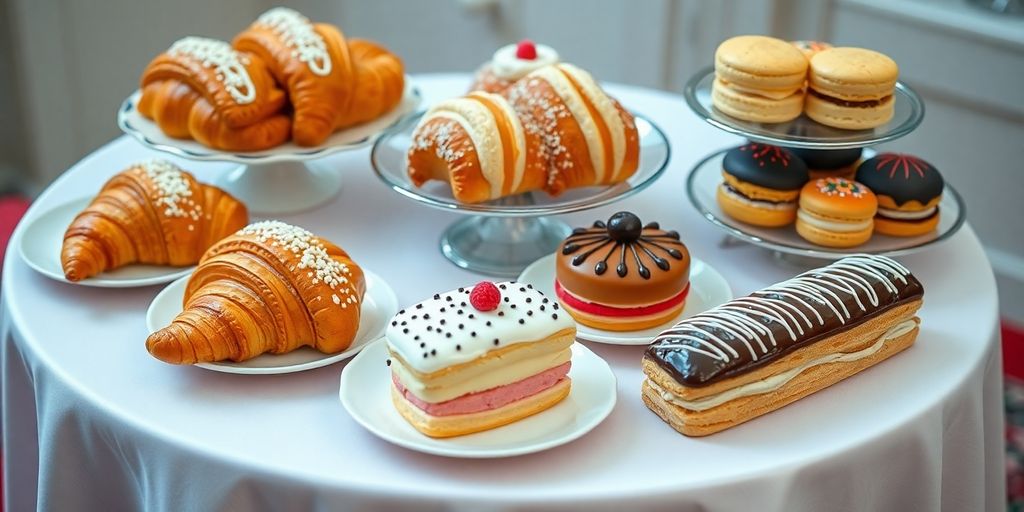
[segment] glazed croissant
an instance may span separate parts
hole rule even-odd
[[[408,157],[408,174],[417,187],[429,180],[448,181],[456,200],[474,203],[542,188],[554,196],[568,188],[616,183],[627,179],[638,169],[639,139],[633,116],[607,95],[586,71],[566,63],[543,67],[527,75],[499,94],[476,91],[464,97],[441,102],[428,111],[415,129]]]
[[[262,60],[233,49],[226,42],[196,37],[187,37],[176,42],[164,53],[155,58],[146,68],[141,79],[142,94],[137,109],[142,115],[154,121],[165,134],[177,138],[190,138],[210,147],[230,151],[252,151],[270,148],[288,140],[292,123],[283,111],[286,103],[286,94],[279,88]]]
[[[346,39],[338,27],[323,23],[312,23],[303,15],[289,8],[278,7],[265,12],[251,26],[236,37],[233,44],[236,49],[253,54],[266,62],[271,73],[287,90],[294,110],[293,139],[298,145],[311,146],[320,144],[336,130],[372,120],[391,110],[399,103],[404,91],[403,65],[396,56],[371,42],[357,39]]]
[[[248,224],[248,214],[245,205],[218,188],[197,182],[192,175],[164,160],[154,160],[133,165],[110,179],[85,210],[78,214],[65,232],[61,253],[62,266],[67,280],[75,282],[130,263],[182,266],[195,264],[212,244]]]
[[[366,285],[362,270],[342,249],[300,228],[276,221],[264,221],[248,226],[211,247],[188,282],[184,297],[184,309],[169,326],[153,333],[147,339],[147,348],[154,357],[171,364],[189,364],[224,360],[243,361],[265,353],[281,354],[307,345],[325,354],[344,351],[353,342],[359,326],[362,300]]]

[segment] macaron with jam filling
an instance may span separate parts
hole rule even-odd
[[[862,163],[858,168],[856,174],[857,181],[863,183],[873,190],[877,196],[879,207],[874,220],[876,232],[887,235],[908,237],[922,235],[933,231],[938,225],[940,214],[938,205],[944,188],[944,181],[938,170],[928,162],[911,155],[892,153],[882,153]]]
[[[797,233],[806,240],[818,245],[841,248],[857,246],[866,242],[870,239],[874,228],[873,219],[877,211],[878,203],[874,193],[867,187],[860,183],[842,178],[824,178],[808,182],[801,191],[796,223]]]
[[[863,152],[862,148],[834,150],[825,150],[790,148],[792,152],[807,164],[811,180],[830,177],[841,177],[852,180],[855,174]]]
[[[764,227],[777,227],[790,224],[795,220],[800,190],[810,177],[805,163],[788,150],[780,147],[758,143],[749,143],[728,151],[723,160],[723,181],[716,191],[717,202],[724,213],[741,222]]]
[[[747,121],[773,123],[789,121],[801,115],[804,99],[804,86],[808,64],[807,60],[797,48],[785,41],[765,36],[747,35],[730,38],[719,45],[715,54],[715,68],[716,78],[712,87],[712,104],[719,110],[730,116]]]
[[[856,130],[873,128],[886,124],[892,118],[894,111],[894,90],[898,75],[898,65],[886,55],[868,49],[845,47],[837,47],[818,52],[810,60],[810,69],[808,77],[808,89],[804,110],[808,117],[822,124],[836,128]]]

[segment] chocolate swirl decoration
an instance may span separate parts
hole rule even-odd
[[[808,271],[789,280],[732,301],[682,321],[660,334],[647,349],[645,356],[667,371],[680,383],[692,387],[705,386],[731,376],[749,372],[799,348],[869,320],[894,307],[921,299],[924,287],[905,267],[890,258],[873,255],[857,255],[844,258],[822,268]]]
[[[679,233],[675,231],[661,231],[658,223],[654,221],[644,226],[635,214],[628,212],[618,212],[611,216],[608,222],[596,221],[591,228],[576,228],[566,240],[561,250],[563,255],[577,254],[571,260],[572,266],[580,266],[595,252],[605,250],[602,257],[596,263],[593,270],[596,275],[602,275],[608,270],[608,261],[618,252],[616,272],[620,278],[625,278],[629,273],[630,260],[635,263],[638,274],[645,279],[651,279],[651,268],[647,263],[662,271],[667,271],[672,267],[669,258],[681,261],[684,257],[682,251],[674,246],[683,247]]]

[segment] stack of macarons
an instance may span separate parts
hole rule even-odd
[[[745,35],[731,38],[720,44],[715,53],[715,79],[712,89],[712,104],[719,110],[730,116],[747,121],[766,123],[788,122],[803,113],[818,123],[836,128],[853,130],[868,129],[884,125],[892,118],[894,110],[893,96],[899,68],[892,59],[881,53],[862,48],[836,47],[817,41],[799,41],[789,42],[766,36]]]
[[[944,186],[942,176],[935,167],[917,157],[886,152],[861,162],[861,150],[794,150],[758,143],[748,143],[727,151],[722,163],[723,181],[715,192],[719,207],[728,216],[744,223],[764,227],[783,227],[796,222],[796,232],[811,243],[831,247],[852,247],[868,241],[874,233],[892,236],[916,236],[929,233],[937,227],[939,218],[938,206]]]

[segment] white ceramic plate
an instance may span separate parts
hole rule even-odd
[[[247,152],[229,152],[212,149],[193,140],[177,139],[165,135],[154,122],[142,116],[136,108],[142,92],[136,91],[124,101],[118,111],[118,125],[124,133],[131,135],[146,146],[194,160],[230,161],[247,164],[259,164],[286,161],[299,161],[320,158],[339,151],[349,150],[372,144],[380,134],[414,114],[422,101],[419,89],[414,86],[410,78],[406,76],[406,88],[401,102],[391,111],[372,121],[336,132],[321,145],[314,147],[301,147],[290,141],[267,150]]]
[[[363,268],[367,286],[362,305],[360,324],[356,337],[349,349],[337,354],[325,354],[308,347],[304,347],[285,354],[264,354],[246,361],[236,363],[230,361],[196,364],[196,366],[219,372],[242,374],[278,374],[298,372],[326,366],[351,357],[374,341],[383,336],[387,323],[398,311],[397,297],[390,285],[377,275]],[[147,327],[150,333],[166,326],[182,311],[184,293],[189,276],[185,276],[167,286],[153,300],[147,312],[146,319]]]
[[[690,287],[685,306],[679,315],[661,325],[643,330],[619,332],[598,329],[577,323],[577,338],[601,343],[621,345],[647,345],[666,328],[679,321],[697,314],[729,301],[733,298],[732,291],[726,280],[716,269],[699,259],[691,256]],[[522,271],[517,281],[530,284],[548,296],[555,297],[554,285],[555,277],[555,254],[537,260]]]
[[[496,458],[514,456],[541,451],[571,442],[593,429],[610,414],[616,402],[616,379],[607,363],[579,342],[573,345],[572,365],[569,373],[572,383],[569,395],[553,407],[535,415],[499,428],[458,437],[437,439],[426,436],[415,429],[393,407],[390,396],[392,383],[390,372],[385,363],[387,358],[386,340],[382,339],[368,347],[347,365],[342,372],[339,395],[343,406],[355,420],[375,435],[387,441],[412,450],[438,455],[463,458]]]
[[[90,202],[92,198],[82,198],[56,207],[40,215],[27,226],[21,236],[18,247],[21,256],[27,265],[44,276],[63,282],[85,286],[117,288],[147,286],[169,282],[191,273],[195,266],[177,267],[135,264],[104,272],[96,276],[73,283],[65,278],[60,259],[64,233],[73,220]]]

